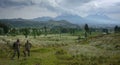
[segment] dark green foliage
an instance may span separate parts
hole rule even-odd
[[[75,29],[73,28],[71,29],[70,30],[70,34],[74,35],[75,33]]]
[[[4,32],[3,28],[0,28],[0,34],[1,36]]]
[[[85,28],[84,26],[85,32],[89,33],[89,29],[88,24],[85,24]]]
[[[34,37],[35,39],[37,35],[37,29],[32,29],[32,34]]]
[[[47,28],[48,27],[44,26],[44,33],[46,37],[47,35]]]
[[[105,34],[109,34],[108,29],[103,29],[103,31]]]
[[[19,29],[15,28],[11,28],[9,32],[9,35],[15,36],[19,34],[20,34],[20,33]]]
[[[3,29],[3,33],[6,34],[9,32],[9,26],[5,24],[0,22],[0,28]],[[1,30],[1,32],[2,32],[2,31]]]
[[[36,34],[37,32],[37,36],[40,36],[42,34],[41,29],[37,29]]]
[[[120,27],[116,26],[115,25],[114,32],[116,33],[120,32]]]
[[[47,22],[44,22],[40,21],[42,22],[28,20],[22,19],[0,19],[1,22],[5,24],[10,24],[12,27],[9,32],[9,35],[15,36],[16,35],[25,35],[26,38],[28,35],[29,34],[30,35],[34,35],[32,34],[39,36],[39,35],[44,34],[46,36],[48,34],[55,34],[53,33],[57,34],[61,34],[60,35],[63,33],[69,33],[73,35],[74,35],[77,30],[77,27],[80,27],[78,25],[72,24],[67,21],[64,20],[58,21],[51,20]],[[28,32],[27,28],[28,29],[31,31]],[[34,30],[32,29],[38,29],[36,30],[32,31]],[[1,31],[2,33],[2,28]],[[34,32],[35,31],[37,32]]]
[[[67,52],[65,50],[61,49],[57,51],[55,51],[57,52],[54,54],[59,55],[67,54]]]
[[[11,25],[12,27],[23,28],[43,28],[45,26],[49,27],[49,28],[57,26],[60,26],[68,28],[76,28],[80,26],[67,22],[69,21],[62,20],[58,21],[51,20],[47,21],[37,21],[22,19],[0,19],[1,22],[6,24],[6,23]]]
[[[84,28],[85,32],[85,37],[87,38],[88,37],[88,33],[90,33],[90,31],[88,25],[89,24],[85,24]]]
[[[25,34],[26,39],[30,33],[30,32],[29,28],[24,28],[22,29],[21,30],[23,34],[24,36]]]

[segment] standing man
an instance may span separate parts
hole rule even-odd
[[[30,50],[32,45],[31,44],[28,40],[27,41],[24,46],[25,46],[25,48],[23,52],[25,57],[26,57],[26,55],[30,56]]]
[[[13,60],[17,52],[17,56],[19,60],[20,54],[20,42],[18,38],[16,42],[14,42],[13,47],[14,53],[12,57]]]

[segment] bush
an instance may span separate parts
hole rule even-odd
[[[59,55],[63,55],[68,53],[64,50],[62,49],[59,50],[55,52],[57,53],[54,54]]]

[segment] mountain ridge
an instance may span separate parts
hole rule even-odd
[[[32,19],[24,19],[20,18],[10,19],[0,19],[1,22],[4,21],[3,23],[7,23],[10,24],[14,27],[37,27],[50,26],[48,27],[55,26],[70,27],[76,28],[77,27],[82,27],[86,24],[87,24],[91,27],[99,27],[97,28],[102,27],[114,27],[116,25],[120,26],[120,22],[112,20],[112,19],[105,15],[97,15],[99,14],[94,15],[90,15],[86,17],[84,17],[84,18],[77,15],[63,14],[65,15],[61,15],[54,18],[50,17],[39,17]]]
[[[53,20],[43,21],[37,21],[22,19],[0,19],[0,22],[7,24],[8,24],[12,27],[20,27],[18,28],[27,27],[33,27],[37,28],[35,27],[40,28],[46,26],[51,28],[54,27],[58,26],[66,28],[75,28],[80,27],[78,25],[74,24],[73,24],[65,20],[61,20],[57,21]]]

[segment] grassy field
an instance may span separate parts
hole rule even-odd
[[[57,34],[55,35],[56,34],[51,35],[53,34],[45,36],[44,35],[38,36],[35,40],[33,36],[30,36],[26,39],[25,37],[21,35],[17,36],[0,36],[0,65],[120,65],[120,34],[114,34],[104,35],[100,35],[90,36],[89,38],[85,39],[76,40],[78,39],[78,36],[72,36],[68,34],[65,34],[61,36]],[[19,38],[21,43],[21,54],[20,59],[16,59],[18,58],[16,56],[14,61],[10,59],[13,53],[13,49],[12,51],[11,47],[14,41],[16,41],[17,38]],[[23,53],[22,52],[23,50],[23,46],[27,39],[31,42],[33,46],[31,49],[31,56],[29,57],[23,57]]]

